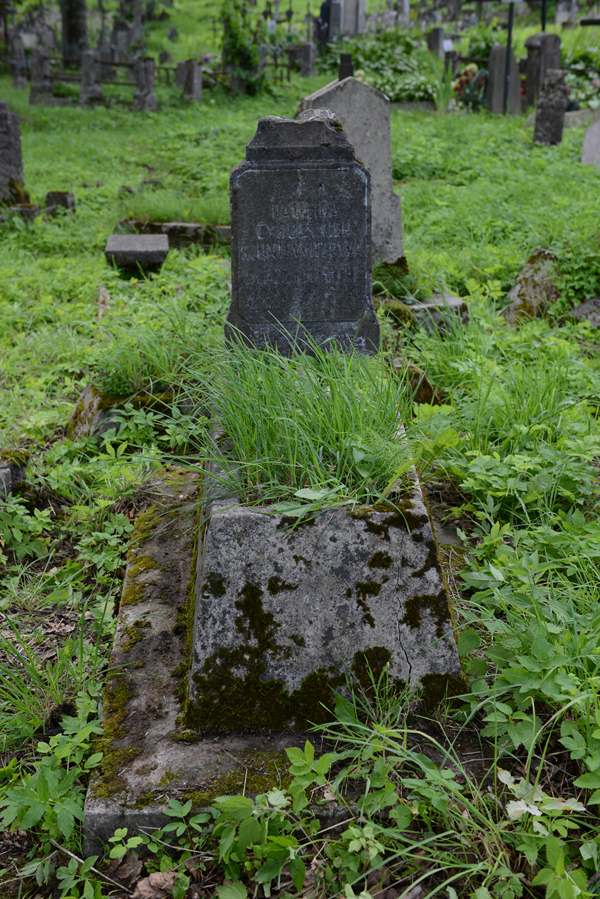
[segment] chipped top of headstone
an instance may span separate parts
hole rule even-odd
[[[311,110],[307,115],[297,120],[271,116],[259,120],[256,134],[247,147],[246,157],[248,161],[260,161],[279,160],[293,161],[301,159],[303,162],[313,160],[354,160],[354,151],[340,127],[335,115],[327,110]]]

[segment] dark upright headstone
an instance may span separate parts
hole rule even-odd
[[[199,102],[202,97],[202,70],[196,59],[189,59],[184,64],[184,75],[182,87],[183,95],[184,99],[191,102]]]
[[[444,38],[444,29],[440,27],[434,27],[426,34],[426,40],[429,51],[433,53],[443,60],[445,55]]]
[[[0,102],[0,204],[20,204],[28,202],[28,197],[24,189],[24,180],[19,122],[17,117],[6,104]]]
[[[27,63],[24,44],[20,33],[16,32],[10,35],[9,40],[9,66],[11,73],[13,86],[18,88],[27,87]]]
[[[338,80],[341,81],[354,75],[354,67],[353,58],[351,53],[341,53],[340,58],[338,72]]]
[[[62,47],[63,65],[68,66],[80,66],[82,52],[87,48],[87,23],[86,0],[60,0],[62,24]]]
[[[136,89],[133,102],[133,109],[140,111],[156,111],[157,107],[157,102],[155,94],[155,61],[150,57],[142,57],[137,60],[134,66],[134,73]]]
[[[490,53],[488,64],[488,79],[486,93],[486,105],[492,113],[502,114],[504,110],[506,48],[500,45],[494,45]],[[512,50],[510,56],[510,70],[506,113],[518,115],[521,111],[520,82],[518,66]]]
[[[51,103],[53,99],[50,60],[44,51],[36,49],[32,49],[30,60],[31,82],[29,101],[33,105],[38,104]]]
[[[100,76],[100,68],[95,50],[87,50],[82,53],[81,72],[80,95],[79,101],[81,106],[93,105],[103,101],[103,95],[101,85],[99,80]]]
[[[232,301],[226,330],[229,337],[239,333],[253,346],[273,345],[286,354],[294,341],[307,337],[322,346],[335,342],[342,347],[368,353],[378,350],[379,329],[371,298],[371,230],[370,179],[332,113],[325,110],[308,110],[295,121],[272,117],[259,120],[257,132],[247,148],[246,160],[231,175],[232,231]]]
[[[530,37],[524,42],[527,51],[526,87],[527,106],[532,106],[536,104],[548,69],[560,69],[560,62],[561,40],[558,35],[550,33],[540,33]]]
[[[548,145],[556,145],[561,143],[564,125],[565,115],[568,103],[568,90],[565,83],[565,72],[559,69],[549,69],[546,73],[536,110],[534,133],[534,143]]]

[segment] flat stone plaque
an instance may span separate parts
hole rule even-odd
[[[231,175],[232,226],[232,302],[226,330],[229,338],[240,332],[254,346],[273,345],[283,352],[289,352],[294,342],[308,336],[320,346],[335,342],[342,347],[368,353],[378,350],[379,328],[371,299],[371,246],[370,177],[364,166],[355,160],[353,149],[331,113],[307,112],[296,121],[271,117],[259,121],[257,133],[248,146],[246,160]]]

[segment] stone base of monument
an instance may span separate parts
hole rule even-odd
[[[332,708],[331,688],[343,688],[348,674],[362,680],[387,665],[394,680],[422,685],[422,703],[430,710],[443,695],[464,689],[448,603],[430,520],[418,480],[412,480],[407,494],[397,498],[396,507],[328,510],[297,526],[261,508],[243,506],[233,500],[198,496],[198,477],[177,471],[162,484],[156,505],[138,516],[129,555],[103,711],[102,763],[90,783],[85,810],[85,835],[88,852],[96,851],[118,827],[135,828],[162,824],[168,799],[191,800],[198,809],[224,793],[257,793],[285,779],[285,747],[303,742],[307,724],[329,716],[320,703]]]
[[[14,205],[2,208],[3,214],[0,215],[0,222],[5,222],[17,216],[27,223],[32,223],[40,213],[40,207],[34,204],[25,203],[23,204]],[[4,215],[4,209],[6,210]]]

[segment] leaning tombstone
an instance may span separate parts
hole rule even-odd
[[[403,237],[400,199],[393,191],[391,151],[390,106],[384,94],[354,78],[348,78],[342,81],[333,82],[302,100],[300,109],[330,109],[340,122],[357,156],[370,172],[372,203],[372,262],[396,263],[403,256]]]
[[[272,345],[288,354],[297,341],[311,340],[323,346],[334,342],[361,352],[374,353],[379,346],[379,327],[371,298],[370,183],[368,172],[355,158],[353,149],[331,112],[307,110],[297,121],[272,117],[259,120],[257,132],[247,148],[246,160],[231,175],[232,225],[232,301],[226,329],[230,337],[239,334],[254,346]]]
[[[593,165],[600,169],[600,119],[594,123],[586,130],[582,151],[581,162],[584,164]]]
[[[557,35],[550,33],[540,33],[530,37],[524,42],[527,51],[526,74],[526,94],[528,107],[536,104],[548,69],[560,69],[561,38]]]
[[[100,82],[100,68],[97,57],[96,52],[92,50],[87,50],[82,53],[81,70],[80,74],[81,80],[79,102],[81,106],[88,106],[103,102],[103,94]]]
[[[29,101],[30,105],[49,104],[54,102],[52,87],[50,60],[44,51],[33,49],[30,58],[31,83]]]
[[[134,75],[136,88],[133,103],[133,108],[138,111],[156,111],[157,107],[157,102],[155,92],[155,61],[150,57],[138,58],[134,65]]]
[[[546,73],[540,96],[537,104],[534,131],[534,143],[544,145],[556,145],[561,144],[569,93],[565,81],[565,72],[559,69],[549,69]]]
[[[493,113],[500,114],[504,112],[506,48],[500,45],[493,45],[488,62],[488,79],[486,91],[486,106]],[[514,54],[510,50],[509,78],[506,109],[507,114],[521,114],[520,82],[518,66]]]
[[[5,103],[0,102],[0,205],[26,204],[30,201],[24,186],[24,178],[19,120]]]

